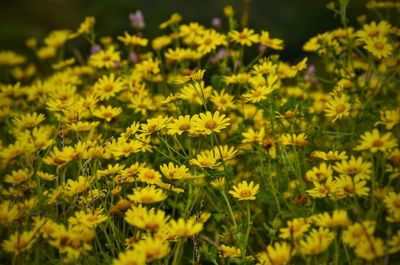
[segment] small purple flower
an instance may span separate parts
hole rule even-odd
[[[263,45],[259,45],[258,48],[258,50],[261,54],[261,52],[265,52],[265,51],[267,47]]]
[[[91,49],[91,54],[95,54],[102,50],[102,47],[100,45],[96,44],[92,46]]]
[[[120,67],[120,63],[117,61],[115,61],[114,64],[114,68],[119,68]]]
[[[145,26],[144,18],[143,13],[139,10],[135,11],[137,12],[131,13],[129,14],[129,18],[131,22],[131,24],[134,28],[138,30],[142,30]]]
[[[134,64],[138,62],[139,58],[137,54],[133,52],[129,54],[129,59],[132,64]]]
[[[318,82],[318,81],[315,77],[316,69],[314,65],[310,65],[307,69],[306,73],[304,77],[304,80],[307,81],[311,82],[313,84],[317,84]]]
[[[236,68],[240,68],[242,65],[240,61],[238,60],[237,59],[234,63],[234,67]]]
[[[222,22],[220,18],[216,17],[214,17],[211,21],[211,23],[212,27],[217,28],[221,27]]]
[[[310,74],[315,75],[316,71],[316,69],[314,65],[310,65],[307,69],[307,74]]]
[[[229,53],[227,49],[223,48],[219,48],[216,55],[216,59],[220,61],[226,59],[229,55]]]

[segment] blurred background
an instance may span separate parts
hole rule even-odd
[[[100,36],[104,35],[117,36],[122,34],[125,30],[133,32],[129,20],[129,13],[138,10],[143,12],[146,25],[143,36],[151,38],[163,33],[157,26],[162,22],[168,19],[173,12],[178,12],[183,15],[183,22],[197,21],[206,26],[211,26],[211,19],[215,17],[223,17],[223,7],[228,4],[235,7],[237,19],[240,18],[243,2],[242,0],[95,0],[12,0],[0,0],[0,49],[23,50],[26,38],[34,36],[41,39],[50,31],[57,29],[70,29],[75,30],[83,20],[85,16],[96,16],[95,30]],[[249,7],[249,26],[258,30],[264,29],[269,31],[272,37],[277,37],[285,40],[285,50],[281,53],[284,59],[291,61],[303,56],[301,49],[303,44],[311,37],[318,33],[339,27],[339,19],[334,17],[333,13],[326,8],[327,0],[278,0],[251,0]],[[365,10],[365,0],[351,0],[349,10],[350,16],[354,18]],[[224,18],[222,23],[228,23]]]

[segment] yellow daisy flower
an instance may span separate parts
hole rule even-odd
[[[257,198],[255,197],[258,192],[259,188],[259,184],[254,185],[254,182],[252,181],[249,183],[248,184],[245,180],[237,185],[232,187],[234,189],[227,192],[230,194],[234,197],[240,200],[254,200]]]
[[[89,64],[97,68],[103,68],[110,69],[115,67],[115,64],[120,62],[120,57],[119,52],[115,51],[114,47],[110,46],[107,50],[102,50],[95,54],[91,55],[91,56],[89,60]]]
[[[383,37],[373,37],[375,38],[370,38],[365,41],[365,45],[364,48],[368,51],[375,57],[379,59],[386,58],[390,55],[393,49],[393,45],[389,44],[387,38]]]
[[[244,28],[241,32],[234,30],[230,31],[228,34],[228,35],[233,42],[239,44],[243,46],[251,46],[255,43],[258,43],[259,41],[259,35],[255,33],[253,29]]]
[[[346,95],[344,94],[343,93],[340,97],[336,95],[328,99],[328,100],[325,105],[325,110],[326,114],[325,115],[331,119],[332,119],[331,122],[335,122],[336,120],[341,119],[345,117],[348,117],[350,114],[351,105],[348,103],[348,99]]]
[[[157,186],[151,185],[146,187],[141,188],[137,188],[133,189],[133,194],[128,195],[128,199],[134,202],[139,203],[146,203],[144,204],[156,203],[166,199],[167,195],[164,193],[162,189],[159,189],[155,187]]]
[[[392,132],[388,132],[382,135],[380,135],[380,133],[377,129],[373,129],[372,132],[367,132],[362,135],[361,138],[359,145],[354,148],[354,150],[360,151],[364,150],[368,150],[373,153],[375,153],[379,151],[385,152],[387,150],[397,147],[397,141],[393,136]]]
[[[223,129],[224,129],[230,125],[230,119],[226,117],[225,113],[220,115],[219,111],[216,111],[213,115],[211,112],[207,111],[206,113],[200,113],[199,116],[194,119],[194,129],[196,133],[205,135],[209,135],[213,133],[218,133]]]
[[[196,222],[196,218],[189,218],[186,222],[184,218],[180,218],[177,220],[172,219],[168,224],[171,235],[178,237],[190,237],[200,232],[203,228],[203,224],[198,222]]]
[[[108,122],[109,122],[114,118],[118,116],[122,112],[122,108],[118,107],[114,108],[111,106],[110,105],[106,107],[103,105],[100,106],[100,107],[94,110],[93,111],[93,115],[98,118],[106,120]]]

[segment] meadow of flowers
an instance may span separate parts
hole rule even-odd
[[[396,264],[400,257],[400,129],[400,54],[399,2],[368,1],[368,15],[360,16],[352,26],[346,15],[348,1],[341,0],[327,5],[336,16],[342,27],[313,36],[302,48],[311,56],[290,64],[280,59],[279,53],[285,43],[265,30],[258,31],[239,24],[238,11],[229,6],[224,8],[224,18],[214,20],[211,27],[189,22],[176,13],[159,26],[160,35],[151,40],[141,34],[146,22],[140,10],[130,15],[131,27],[113,38],[95,36],[95,18],[87,17],[77,30],[55,30],[42,40],[28,39],[26,44],[30,51],[24,55],[8,50],[0,51],[0,170],[2,175],[0,190],[0,264],[108,264],[119,265],[162,264]],[[85,39],[92,51],[80,51],[73,46],[77,39]]]

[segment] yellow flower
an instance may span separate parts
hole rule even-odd
[[[234,13],[234,10],[232,6],[230,5],[226,6],[225,6],[223,10],[224,10],[224,12],[225,16],[229,17],[233,17]]]
[[[311,219],[317,226],[328,227],[333,227],[340,226],[345,227],[349,225],[350,225],[351,221],[348,216],[347,211],[343,210],[334,210],[332,214],[332,216],[328,213],[326,212],[312,216]]]
[[[377,129],[373,129],[372,132],[367,132],[361,136],[361,140],[358,146],[353,149],[358,151],[367,150],[368,150],[373,153],[380,151],[384,152],[385,151],[392,148],[397,147],[397,142],[395,138],[394,139],[392,133],[388,132],[381,136],[379,131]]]
[[[155,232],[165,226],[169,218],[164,211],[160,210],[155,211],[154,207],[153,209],[148,210],[140,205],[136,207],[135,206],[128,210],[125,214],[125,221],[132,225],[137,227],[151,232]]]
[[[153,169],[145,167],[144,167],[140,169],[139,168],[138,179],[138,180],[148,184],[155,184],[161,181],[161,174],[157,171]]]
[[[84,176],[79,176],[78,180],[74,181],[75,180],[69,179],[67,180],[67,184],[65,188],[66,192],[67,195],[71,197],[83,192],[83,191],[87,190],[90,184],[90,182],[88,178]]]
[[[87,34],[89,34],[94,26],[95,22],[95,17],[94,17],[88,16],[90,17],[86,17],[82,23],[80,25],[76,33],[76,35]]]
[[[146,135],[152,134],[159,131],[163,129],[168,125],[172,118],[170,117],[164,117],[160,115],[159,116],[147,120],[147,124],[142,124],[141,127],[141,132],[142,132]]]
[[[334,170],[340,174],[352,176],[355,180],[360,180],[365,179],[367,180],[371,178],[372,169],[371,171],[372,164],[369,162],[363,162],[363,161],[362,157],[358,157],[357,159],[353,156],[351,156],[351,159],[346,161],[347,160],[343,160],[341,161],[336,163],[334,167]]]
[[[335,237],[334,233],[330,231],[330,230],[326,228],[321,227],[317,230],[318,229],[313,229],[310,233],[310,234],[306,236],[306,238],[300,241],[300,252],[304,255],[317,255],[326,250],[329,246]]]
[[[51,65],[54,70],[59,70],[66,67],[67,66],[73,65],[75,62],[75,58],[71,58],[63,60]]]
[[[225,178],[223,177],[215,179],[211,181],[210,180],[210,184],[215,188],[223,188],[225,185]]]
[[[186,222],[183,218],[179,218],[177,221],[173,219],[168,223],[171,235],[178,237],[190,237],[200,232],[203,228],[203,224],[198,222],[196,222],[196,218],[189,218]]]
[[[113,73],[108,76],[103,76],[97,80],[92,89],[93,89],[93,95],[97,98],[98,98],[102,100],[107,100],[111,97],[115,96],[118,93],[124,89],[124,83],[120,77],[116,78],[114,74]]]
[[[160,24],[159,28],[162,29],[164,29],[175,24],[177,24],[182,20],[182,16],[178,13],[173,13],[170,18],[166,21]]]
[[[288,243],[284,242],[276,242],[273,244],[271,244],[267,246],[266,251],[257,254],[257,258],[259,262],[258,264],[263,265],[283,265],[288,264],[292,255],[292,251],[291,247]]]
[[[280,136],[279,141],[282,145],[295,145],[301,147],[305,147],[308,143],[307,136],[303,133],[297,135],[295,134],[284,134]]]
[[[56,30],[56,31],[49,32],[51,33],[44,39],[44,42],[48,47],[57,48],[63,45],[68,39],[71,32],[70,30]]]
[[[386,219],[390,222],[396,222],[400,221],[400,193],[390,192],[384,197],[384,200],[383,200],[386,207],[388,209],[389,215]]]
[[[232,75],[228,76],[224,76],[223,79],[223,81],[227,84],[246,84],[250,78],[251,77],[250,74],[246,73],[240,73]]]
[[[177,95],[180,99],[183,99],[188,101],[191,103],[195,103],[199,105],[204,105],[212,93],[212,87],[210,86],[205,86],[203,81],[197,82],[196,80],[196,82],[185,85],[180,91]]]
[[[396,234],[392,236],[392,237],[389,242],[389,252],[391,253],[395,253],[400,251],[400,230],[398,230]]]
[[[241,250],[238,248],[233,246],[229,246],[222,244],[221,246],[220,244],[218,251],[219,249],[219,256],[223,258],[232,257],[240,257],[241,255]]]
[[[370,236],[369,238],[368,236],[368,240],[362,240],[356,245],[355,252],[356,256],[357,256],[361,258],[370,261],[384,255],[385,250],[384,249],[384,244],[382,239]]]
[[[170,36],[158,36],[152,40],[152,44],[151,44],[153,49],[156,50],[160,50],[165,47],[169,45],[173,40],[174,39]]]
[[[207,29],[209,30],[204,30],[201,35],[199,35],[195,40],[196,45],[197,43],[197,48],[200,53],[205,54],[209,53],[213,51],[219,46],[225,45],[227,44],[225,35],[219,33],[212,29]]]
[[[14,223],[12,222],[17,219],[19,215],[18,212],[18,210],[14,204],[7,200],[4,200],[0,205],[0,224],[6,225]]]
[[[89,60],[89,65],[93,66],[97,68],[103,68],[110,69],[115,67],[115,64],[120,62],[120,57],[119,52],[116,52],[113,46],[111,46],[106,50],[102,50],[95,54],[91,55],[91,56]]]
[[[142,151],[142,143],[138,140],[134,140],[128,141],[122,138],[117,141],[115,146],[112,148],[111,152],[114,157],[118,158],[122,156],[127,157],[132,153],[136,153]]]
[[[276,38],[270,38],[269,33],[268,31],[261,31],[261,34],[259,38],[260,44],[266,47],[271,48],[275,50],[282,50],[284,46],[283,44],[283,40]]]
[[[100,123],[96,121],[96,122],[83,121],[79,121],[75,123],[68,124],[68,128],[74,131],[79,132],[89,132],[94,130]]]
[[[117,259],[114,259],[112,265],[145,265],[146,263],[146,253],[142,252],[141,249],[135,248],[131,249],[124,252],[120,252]]]
[[[325,107],[326,116],[332,119],[332,121],[330,122],[334,122],[338,119],[341,119],[350,115],[350,112],[351,106],[348,102],[347,96],[343,93],[340,97],[335,95],[327,100]]]
[[[266,136],[266,132],[264,127],[261,127],[259,131],[255,131],[253,128],[249,128],[247,131],[242,133],[242,136],[245,138],[241,141],[244,143],[256,143],[261,144],[264,139]]]
[[[37,56],[41,59],[47,59],[54,58],[56,55],[56,49],[53,47],[46,46],[37,50]]]
[[[43,162],[49,165],[53,165],[59,167],[61,167],[65,165],[71,161],[74,160],[78,159],[82,154],[80,151],[70,146],[65,146],[64,149],[60,150],[56,147],[50,152],[48,156],[46,156],[43,160]]]
[[[33,114],[27,113],[29,114],[21,115],[18,117],[13,119],[13,123],[17,130],[22,131],[26,129],[30,129],[35,127],[39,124],[45,120],[45,118],[44,114],[37,114],[35,111]]]
[[[384,37],[373,37],[375,38],[370,38],[365,41],[366,43],[364,47],[367,51],[368,51],[375,57],[379,59],[386,58],[390,55],[393,49],[392,45],[388,43],[388,40]]]
[[[396,125],[400,124],[400,109],[396,109],[398,110],[393,110],[381,111],[380,114],[381,119],[380,121],[375,123],[375,126],[380,124],[384,124],[385,125],[387,130],[392,130]]]
[[[168,165],[166,164],[161,165],[160,168],[161,171],[166,178],[172,180],[180,180],[186,178],[188,173],[188,169],[185,165],[177,166],[179,165],[175,166],[172,162],[169,162]]]
[[[195,118],[194,123],[194,130],[199,134],[205,135],[209,135],[213,133],[218,133],[223,129],[224,129],[230,125],[230,120],[228,117],[227,119],[225,114],[220,115],[219,111],[216,111],[213,115],[211,112],[207,111],[206,113],[200,113],[198,117]]]
[[[205,150],[196,156],[196,158],[194,158],[190,159],[190,164],[193,165],[203,168],[214,168],[218,167],[221,163],[217,161],[217,159],[214,152],[210,150]]]
[[[128,139],[132,136],[136,134],[136,132],[138,132],[140,125],[138,122],[133,122],[130,126],[126,128],[124,133],[121,133],[121,138],[124,139]]]
[[[310,226],[304,218],[295,218],[293,219],[288,221],[287,223],[287,227],[285,228],[281,228],[280,231],[280,235],[279,237],[283,239],[288,239],[292,241],[301,238],[305,232],[307,232]]]
[[[257,198],[255,197],[259,189],[259,184],[254,185],[254,182],[252,181],[249,183],[248,184],[245,180],[237,185],[232,187],[234,189],[227,192],[230,194],[234,197],[240,200],[254,200]]]
[[[189,134],[193,131],[193,127],[194,121],[197,117],[197,115],[192,116],[192,118],[189,114],[184,116],[179,116],[179,117],[172,120],[167,126],[168,130],[168,134],[172,134],[170,135],[176,134],[180,135],[184,133],[189,133]]]
[[[330,177],[332,177],[333,172],[331,166],[326,164],[325,162],[322,163],[318,166],[320,167],[314,167],[306,172],[306,178],[308,181],[315,182],[320,182]]]
[[[135,244],[134,249],[138,251],[140,253],[144,253],[145,257],[147,261],[152,261],[163,258],[164,257],[170,252],[169,245],[168,243],[159,238],[148,236],[146,236],[146,237]]]
[[[220,90],[222,91],[214,91],[213,95],[210,97],[210,101],[216,106],[217,110],[222,111],[220,112],[225,112],[231,109],[235,109],[236,107],[234,99],[234,96],[230,94],[225,92],[225,89]]]
[[[259,35],[255,33],[253,29],[244,28],[241,33],[240,31],[233,30],[228,33],[228,35],[233,42],[239,44],[243,46],[251,46],[255,43],[258,43],[259,41]]]
[[[27,169],[17,170],[19,171],[13,170],[12,173],[5,176],[4,181],[8,183],[13,184],[15,185],[20,184],[26,181],[30,178],[30,171],[29,173]]]
[[[68,219],[68,223],[74,226],[81,226],[89,228],[94,228],[99,224],[104,222],[109,218],[105,215],[101,214],[103,210],[97,210],[93,212],[78,211],[74,213],[75,216],[73,216]]]
[[[9,66],[18,65],[24,63],[26,60],[27,59],[23,56],[18,54],[13,51],[3,50],[4,51],[0,51],[0,66],[3,65]]]
[[[378,24],[374,21],[373,21],[369,24],[364,24],[363,29],[357,32],[357,36],[361,39],[365,41],[372,38],[379,37],[385,37],[391,30],[391,26],[387,21],[383,20],[378,23]]]
[[[370,187],[366,187],[367,183],[365,180],[356,180],[347,175],[342,175],[340,176],[335,178],[333,185],[334,187],[333,193],[335,198],[340,199],[347,198],[345,197],[362,196],[368,196],[370,191]]]
[[[216,159],[220,159],[224,161],[227,161],[233,159],[236,155],[237,157],[238,152],[235,147],[230,147],[227,145],[216,145],[218,146],[214,146],[213,151],[215,154]]]
[[[129,195],[128,194],[128,199],[137,203],[147,203],[145,204],[155,203],[159,202],[167,198],[167,196],[163,191],[162,189],[159,189],[152,185],[146,187],[133,189],[133,194]]]
[[[195,60],[197,60],[201,58],[201,54],[192,49],[188,48],[182,48],[178,47],[173,49],[168,49],[168,50],[165,54],[165,56],[168,60],[173,61]],[[181,80],[176,80],[176,84],[184,83],[191,79],[191,77],[185,77]]]
[[[130,35],[126,32],[124,32],[124,36],[118,36],[118,40],[119,40],[124,43],[125,46],[140,46],[144,47],[147,46],[148,42],[148,40],[144,38],[139,37],[135,35]]]
[[[246,100],[246,102],[257,103],[261,101],[266,99],[268,95],[272,93],[272,92],[280,87],[280,82],[277,75],[269,75],[267,81],[262,75],[258,75],[258,76],[253,77],[248,80],[252,88],[251,90],[246,93],[243,94],[243,96]]]
[[[329,151],[328,153],[321,151],[313,151],[311,155],[311,157],[315,158],[319,158],[325,160],[347,160],[348,158],[347,154],[346,156],[346,151],[343,151],[339,153],[339,151]]]
[[[376,222],[370,220],[366,220],[358,223],[355,223],[347,227],[342,233],[342,241],[352,247],[353,247],[357,245],[362,241],[366,241],[368,237],[372,237],[373,234],[375,230]]]
[[[28,250],[32,247],[36,240],[35,234],[36,236],[37,232],[34,230],[30,231],[18,232],[16,232],[9,237],[9,238],[4,240],[2,243],[3,250],[7,252],[11,252],[17,255],[24,251]]]
[[[122,108],[118,107],[114,108],[110,106],[110,105],[106,107],[103,105],[100,106],[100,107],[94,110],[93,111],[93,115],[101,119],[103,119],[109,122],[114,118],[118,116],[122,111]]]

